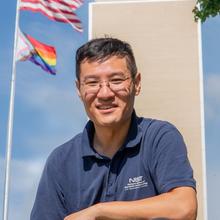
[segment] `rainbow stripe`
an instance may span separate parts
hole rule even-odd
[[[29,35],[26,34],[26,37],[33,47],[35,49],[32,51],[32,55],[27,59],[29,60],[37,65],[41,66],[42,69],[54,75],[56,74],[56,68],[55,70],[56,62],[56,51],[54,47],[50,46],[38,41]]]

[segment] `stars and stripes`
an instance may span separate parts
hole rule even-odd
[[[49,19],[54,20],[60,22],[68,23],[75,29],[80,32],[84,31],[83,30],[81,22],[78,18],[74,11],[78,8],[83,4],[83,0],[20,0],[20,10],[29,10],[35,12],[39,12],[43,14],[49,18]]]

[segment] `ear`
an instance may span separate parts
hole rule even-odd
[[[141,90],[141,74],[139,73],[137,73],[135,77],[135,82],[134,80],[135,88],[135,94],[136,96],[139,95],[139,94]]]
[[[75,84],[77,89],[77,93],[80,99],[82,99],[82,97],[80,91],[80,84],[78,80],[75,80]]]

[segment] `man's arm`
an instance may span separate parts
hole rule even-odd
[[[190,187],[178,187],[166,193],[161,194],[157,196],[149,198],[133,201],[118,201],[102,203],[97,204],[85,209],[67,216],[64,220],[125,220],[152,219],[187,220],[195,220],[197,213],[197,206],[196,193],[194,189]]]

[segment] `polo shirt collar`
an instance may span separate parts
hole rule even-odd
[[[140,143],[142,136],[142,130],[138,122],[140,118],[137,117],[135,111],[133,111],[131,119],[131,122],[127,137],[123,145],[120,150],[124,150],[126,148],[131,148],[135,147]],[[83,131],[82,136],[82,156],[85,157],[94,156],[99,158],[103,158],[93,149],[92,145],[93,141],[94,131],[95,131],[93,122],[90,120],[89,120],[86,125]]]
[[[93,141],[94,131],[95,131],[93,122],[90,120],[89,120],[86,125],[83,131],[82,136],[82,156],[85,157],[92,156],[96,156],[97,158],[97,154],[96,152],[93,148],[92,145]]]
[[[135,112],[134,110],[132,114],[130,127],[128,133],[128,134],[124,143],[121,149],[127,148],[131,148],[135,147],[140,143],[142,136],[142,130],[138,123],[140,119],[141,118],[137,117]]]

